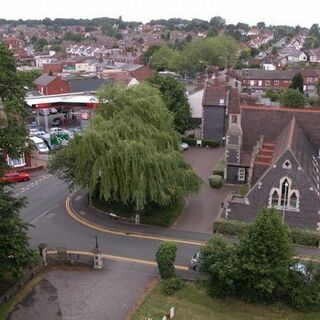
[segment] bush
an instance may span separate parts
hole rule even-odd
[[[310,246],[318,246],[320,242],[320,232],[315,230],[299,229],[291,229],[290,233],[292,238],[292,241],[296,244]]]
[[[181,279],[177,278],[169,278],[171,279],[167,279],[162,282],[162,288],[165,294],[170,295],[181,289],[185,286],[185,284]]]
[[[237,194],[243,197],[245,197],[249,190],[249,188],[248,184],[243,184],[241,185],[237,188],[236,193]]]
[[[286,294],[285,299],[286,304],[301,311],[320,311],[320,275],[319,271],[315,274],[313,279],[307,282],[304,275],[296,271],[290,270],[288,280],[285,289]]]
[[[182,142],[186,143],[190,146],[196,146],[197,142],[197,139],[193,138],[191,138],[187,137],[189,138],[183,137],[181,139]]]
[[[215,233],[219,233],[229,235],[233,235],[240,236],[245,232],[249,225],[249,223],[235,220],[232,220],[220,219],[216,221],[215,221],[213,225],[213,232]]]
[[[158,266],[159,272],[162,279],[167,279],[175,277],[175,271],[174,264],[176,256],[177,247],[175,243],[173,242],[162,242],[159,246],[156,255],[156,259]]]
[[[243,234],[250,224],[251,223],[235,220],[218,219],[220,220],[215,221],[213,225],[213,233],[219,233],[227,235],[231,235],[240,236]],[[318,247],[320,240],[320,232],[315,230],[299,229],[289,229],[290,234],[292,242],[298,245],[313,246]]]
[[[208,146],[212,148],[216,148],[220,146],[220,144],[217,140],[213,140],[205,139],[203,140],[202,141],[202,146],[204,147]]]
[[[221,176],[219,175],[211,175],[209,178],[209,184],[212,188],[216,188],[218,189],[222,187],[223,185],[223,180]]]
[[[212,148],[216,148],[220,146],[220,143],[218,141],[214,140],[209,140],[210,139],[206,140],[202,140],[202,148],[208,146]],[[183,137],[182,136],[181,141],[186,143],[190,145],[191,146],[196,146],[197,144],[197,140],[201,140],[201,139],[192,138],[189,136],[187,137]]]
[[[224,159],[220,159],[217,163],[213,169],[212,174],[215,175],[219,175],[223,178],[224,177],[225,161]]]

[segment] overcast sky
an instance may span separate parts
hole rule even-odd
[[[253,25],[260,21],[265,21],[267,25],[274,24],[299,25],[309,27],[314,23],[320,23],[320,0],[309,0],[302,2],[295,0],[272,0],[266,1],[254,0],[154,0],[55,0],[0,0],[0,18],[11,19],[41,19],[46,17],[55,18],[59,17],[64,18],[118,17],[122,15],[124,21],[132,20],[146,22],[152,19],[179,17],[188,19],[197,18],[208,20],[213,16],[219,15],[225,18],[228,23],[246,22]]]

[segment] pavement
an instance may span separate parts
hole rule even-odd
[[[224,148],[220,147],[215,149],[207,148],[191,148],[184,152],[185,159],[192,167],[196,173],[202,180],[202,186],[199,193],[192,195],[187,198],[187,205],[175,225],[176,229],[209,233],[212,233],[212,227],[213,223],[219,216],[221,208],[221,203],[223,203],[227,196],[235,190],[235,186],[224,186],[220,189],[213,189],[209,186],[208,179],[211,174],[213,169],[216,164],[224,155]]]
[[[76,269],[64,270],[58,269],[49,271],[44,274],[43,279],[22,302],[17,305],[7,320],[69,320],[73,319],[82,320],[120,320],[125,319],[127,315],[135,306],[139,298],[144,292],[151,281],[158,278],[158,272],[155,267],[143,266],[112,261],[105,261],[105,266],[103,270],[95,271]]]

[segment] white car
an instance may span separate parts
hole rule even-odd
[[[49,109],[50,114],[57,114],[58,112],[59,111],[55,108],[53,107]]]
[[[40,130],[35,128],[31,128],[30,130],[29,128],[29,135],[30,137],[35,136],[36,136],[42,132]]]
[[[50,134],[55,133],[55,134],[60,133],[64,132],[63,131],[61,128],[57,127],[53,127],[51,128],[50,128],[49,132]]]
[[[190,146],[186,143],[183,142],[179,144],[179,150],[182,152],[188,149],[189,147]]]

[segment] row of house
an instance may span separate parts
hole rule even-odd
[[[305,93],[311,96],[317,94],[316,87],[320,73],[318,69],[307,69],[285,70],[274,70],[252,69],[241,69],[238,74],[239,78],[241,81],[242,87],[248,89],[252,93],[264,93],[267,89],[280,90],[288,88],[290,85],[294,76],[298,73],[302,75],[304,82],[304,86],[303,88]]]

